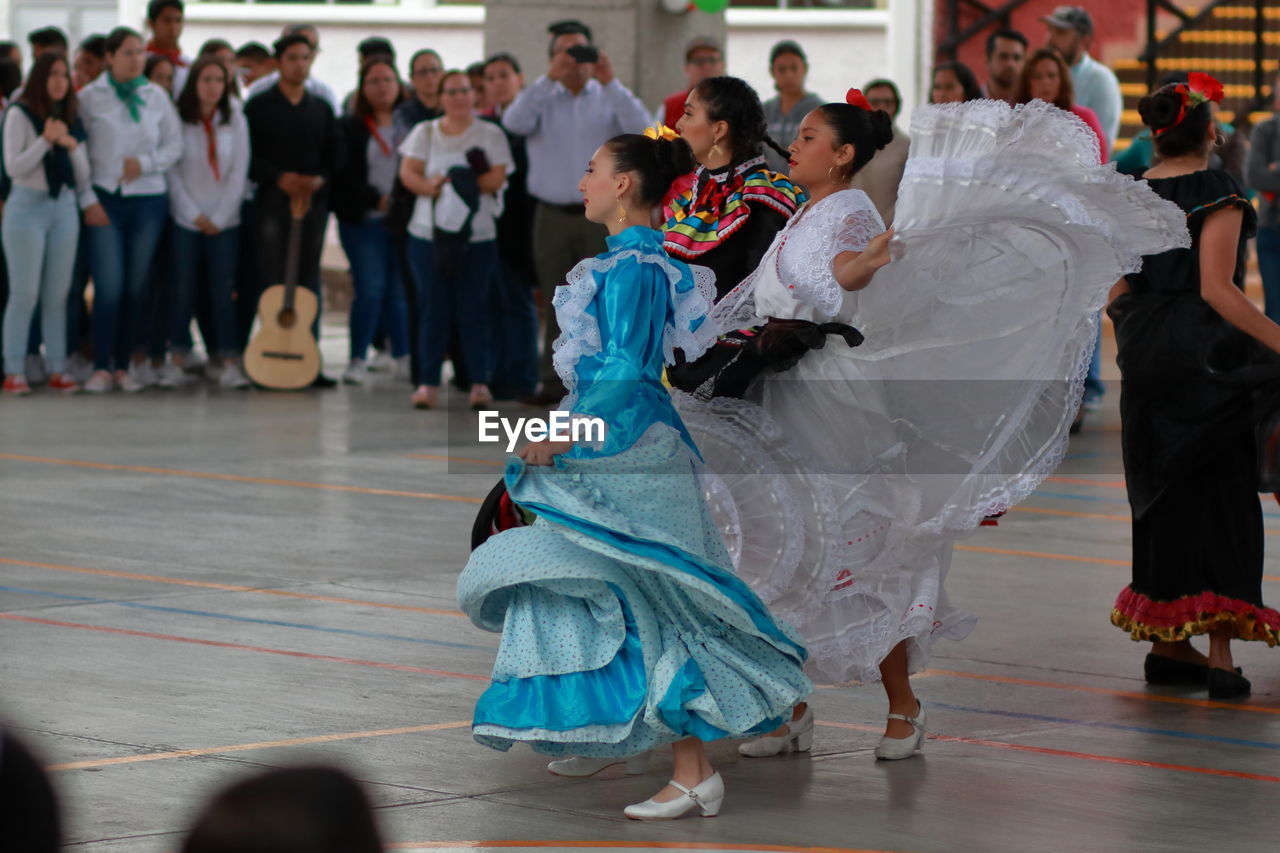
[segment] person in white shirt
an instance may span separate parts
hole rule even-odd
[[[1089,52],[1094,34],[1094,24],[1089,13],[1081,6],[1057,6],[1051,14],[1041,18],[1049,30],[1047,44],[1061,53],[1070,68],[1076,103],[1093,111],[1097,116],[1105,134],[1107,151],[1113,149],[1119,132],[1123,102],[1118,78],[1110,68],[1090,56]]]
[[[1092,18],[1084,8],[1077,6],[1057,6],[1050,15],[1040,18],[1049,27],[1048,44],[1062,55],[1070,69],[1076,105],[1093,110],[1103,131],[1106,152],[1114,149],[1120,127],[1123,101],[1118,78],[1112,70],[1088,55],[1095,29]],[[1101,378],[1101,322],[1099,322],[1092,356],[1085,384],[1083,411],[1097,409],[1106,390]]]
[[[5,392],[19,394],[29,393],[24,366],[32,317],[38,303],[41,307],[41,326],[50,376],[49,387],[61,391],[76,391],[79,386],[65,373],[67,296],[71,286],[79,229],[78,206],[101,210],[90,183],[90,169],[67,58],[57,53],[46,53],[35,61],[24,95],[5,112],[3,123],[3,158],[5,171],[13,182],[0,232],[4,247],[10,290],[3,321]]]
[[[306,91],[329,104],[336,116],[341,116],[343,112],[339,98],[334,89],[315,76],[308,76],[304,84]],[[283,28],[282,37],[300,35],[307,39],[314,53],[318,54],[320,48],[318,30],[310,24],[290,24]],[[248,86],[245,96],[246,102],[255,95],[270,89],[278,83],[280,75],[277,69],[263,76],[258,78]]]
[[[79,93],[88,140],[92,182],[102,207],[86,211],[85,223],[95,292],[92,328],[95,371],[84,390],[99,392],[110,390],[115,382],[124,391],[141,391],[154,377],[143,353],[150,339],[147,323],[148,290],[151,263],[168,218],[168,189],[166,174],[182,155],[183,141],[179,119],[168,94],[144,78],[145,55],[140,34],[122,26],[112,31],[107,40],[107,70]]]
[[[552,365],[552,345],[560,331],[551,307],[551,296],[577,262],[604,252],[606,228],[587,220],[577,186],[584,168],[600,144],[619,134],[641,132],[651,121],[644,104],[616,78],[609,56],[591,45],[591,30],[576,20],[551,24],[548,72],[519,94],[502,116],[502,125],[512,133],[525,136],[529,160],[528,191],[538,201],[534,227],[534,254],[544,313],[544,345],[539,370],[542,390],[527,402],[545,406],[557,403],[566,392]]]
[[[489,295],[498,259],[496,244],[496,220],[502,209],[502,195],[514,163],[503,129],[473,115],[473,92],[466,72],[452,71],[441,78],[440,91],[444,114],[441,118],[419,123],[401,146],[400,180],[417,198],[410,222],[406,255],[417,293],[418,333],[415,342],[420,354],[420,382],[411,402],[425,409],[437,405],[442,366],[451,331],[455,328],[470,379],[470,403],[474,408],[492,405]]]
[[[230,74],[224,61],[215,54],[198,58],[177,102],[183,146],[181,158],[169,171],[169,204],[173,222],[172,283],[167,320],[168,338],[172,348],[171,363],[162,368],[175,384],[180,384],[187,353],[178,348],[189,336],[198,284],[202,275],[207,284],[212,340],[205,340],[211,358],[221,358],[223,365],[219,380],[224,388],[247,388],[250,384],[239,368],[232,294],[240,234],[240,211],[248,176],[251,151],[246,117],[232,102]]]

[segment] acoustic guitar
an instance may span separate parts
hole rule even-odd
[[[314,292],[298,284],[303,221],[308,209],[308,202],[294,200],[291,205],[291,221],[286,266],[285,283],[267,287],[260,297],[257,309],[260,326],[244,353],[244,371],[260,387],[277,390],[296,390],[310,386],[320,372],[320,352],[311,328],[319,309],[317,296]]]

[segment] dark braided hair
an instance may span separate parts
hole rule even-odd
[[[732,152],[731,166],[760,156],[766,144],[785,159],[791,158],[789,152],[768,136],[762,105],[756,92],[744,79],[729,76],[707,78],[697,85],[694,90],[698,97],[706,106],[708,117],[711,122],[724,121],[729,125],[728,142]]]

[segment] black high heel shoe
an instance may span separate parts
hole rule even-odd
[[[1212,699],[1227,699],[1250,695],[1252,684],[1237,671],[1232,671],[1219,668],[1209,668],[1207,680],[1209,696]]]

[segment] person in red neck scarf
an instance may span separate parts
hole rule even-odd
[[[171,287],[166,322],[171,361],[161,369],[166,388],[187,383],[184,370],[190,350],[189,330],[195,309],[199,281],[203,277],[207,288],[209,324],[202,326],[210,361],[220,360],[219,382],[224,389],[248,388],[249,382],[240,370],[233,293],[241,229],[241,210],[250,164],[250,144],[247,122],[233,95],[233,78],[224,60],[212,53],[196,59],[185,87],[177,95],[177,110],[182,123],[182,157],[169,173],[170,214],[173,221]]]
[[[351,114],[342,117],[338,124],[345,153],[343,167],[334,180],[332,206],[338,220],[339,237],[350,264],[355,297],[350,310],[350,360],[342,379],[348,384],[361,385],[369,378],[366,359],[379,325],[385,328],[400,373],[409,372],[409,316],[397,242],[386,221],[398,166],[398,145],[402,140],[396,133],[393,118],[394,111],[406,98],[392,58],[378,55],[365,61],[360,72]]]
[[[191,60],[182,54],[179,44],[184,24],[184,0],[150,0],[147,9],[147,20],[152,36],[145,49],[149,55],[163,56],[174,65],[173,91],[178,94],[184,89],[187,76],[190,70]]]

